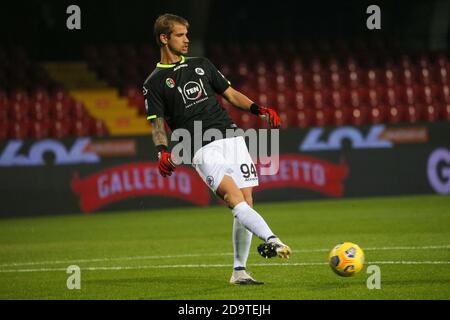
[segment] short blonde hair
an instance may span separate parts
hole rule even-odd
[[[160,36],[161,34],[165,34],[169,39],[172,32],[173,24],[178,23],[183,25],[187,28],[189,28],[189,22],[185,19],[179,16],[172,14],[165,13],[167,14],[160,15],[156,20],[154,26],[154,33],[156,40],[157,44],[161,47],[165,46],[164,45],[160,40]]]

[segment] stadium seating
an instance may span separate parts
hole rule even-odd
[[[0,141],[11,138],[18,139],[40,139],[50,137],[55,137],[59,138],[92,135],[108,135],[109,131],[103,122],[93,118],[80,101],[76,101],[62,86],[52,79],[40,65],[32,61],[28,56],[26,50],[20,47],[12,47],[0,50],[1,59],[0,64]]]
[[[29,137],[35,139],[39,139],[48,138],[50,135],[50,124],[48,120],[38,120],[36,121],[32,121],[30,126],[29,129]]]
[[[450,121],[450,63],[446,52],[413,53],[403,52],[393,44],[381,41],[374,42],[331,40],[316,40],[318,41],[249,43],[209,44],[207,56],[236,87],[257,103],[277,109],[283,121],[283,127],[297,127],[306,128],[314,126],[368,125],[382,123],[411,123],[445,121]],[[95,118],[80,100],[72,96],[36,63],[31,60],[23,48],[13,47],[1,51],[0,76],[0,139],[21,137],[26,138],[61,137],[95,135],[108,135],[109,131],[104,121]],[[145,79],[153,69],[159,55],[157,49],[147,44],[141,46],[129,44],[120,45],[109,44],[84,47],[84,57],[88,66],[110,85],[116,87],[128,103],[129,108],[135,109],[140,117],[146,114],[141,87]],[[267,125],[264,121],[235,109],[219,96],[220,102],[239,126],[246,128]]]
[[[259,61],[246,61],[247,52],[242,56],[237,68],[230,67],[232,60],[227,53],[228,47],[216,43],[210,48],[211,60],[220,62],[224,66],[223,73],[240,85],[238,89],[245,93],[250,92],[257,97],[256,101],[263,105],[268,105],[282,112],[294,109],[297,114],[293,116],[290,125],[299,127],[337,125],[359,125],[383,123],[416,123],[426,121],[447,121],[449,116],[450,92],[448,84],[450,67],[448,56],[443,52],[419,54],[402,52],[397,48],[392,51],[390,45],[381,41],[372,46],[360,41],[353,44],[347,44],[341,41],[338,45],[341,50],[330,50],[333,44],[324,42],[315,44],[311,43],[289,44],[289,48],[277,47],[278,51],[273,49],[274,44],[252,44],[250,50],[264,53]],[[284,50],[291,53],[284,59],[279,58]],[[249,82],[253,84],[256,92],[248,90]]]

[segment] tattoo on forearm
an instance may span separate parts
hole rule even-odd
[[[151,120],[152,128],[152,136],[155,146],[161,145],[165,145],[168,146],[168,140],[164,125],[164,119],[162,118],[157,118],[153,120]]]

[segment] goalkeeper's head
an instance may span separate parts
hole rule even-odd
[[[156,41],[160,48],[167,47],[169,50],[178,55],[186,54],[188,51],[188,47],[189,41],[187,37],[188,30],[189,26],[189,22],[185,19],[179,16],[171,14],[165,14],[158,17],[155,22],[154,27],[154,33]]]

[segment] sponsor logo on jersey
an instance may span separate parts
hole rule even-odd
[[[195,68],[195,72],[199,75],[204,75],[205,73],[205,71],[201,68]]]
[[[184,86],[183,90],[185,97],[189,100],[195,100],[201,97],[202,93],[202,88],[200,84],[194,81],[190,81]]]
[[[177,89],[181,96],[185,105],[185,108],[189,108],[198,103],[208,100],[208,95],[201,79],[199,77],[199,81],[190,81],[186,83],[183,87],[178,86]]]
[[[175,87],[175,81],[171,78],[167,78],[166,80],[166,84],[170,89],[171,87],[171,89]]]
[[[175,67],[173,71],[175,71],[179,70],[179,69],[184,67],[188,67],[188,65],[187,64],[184,64],[180,65],[176,67]]]

